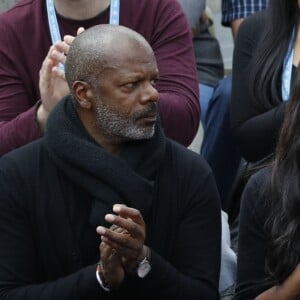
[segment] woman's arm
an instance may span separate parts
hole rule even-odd
[[[233,62],[232,89],[231,112],[230,110],[231,126],[234,130],[241,150],[242,156],[248,161],[254,162],[262,159],[270,154],[274,151],[278,136],[279,130],[282,124],[285,107],[285,102],[277,107],[263,112],[258,110],[255,106],[253,97],[249,85],[249,74],[251,70],[251,60],[256,47],[259,46],[262,29],[265,25],[264,20],[264,11],[253,15],[244,20],[239,29],[235,43]]]
[[[235,300],[252,300],[262,292],[271,287],[271,285],[266,282],[267,275],[265,271],[265,263],[267,244],[267,238],[264,229],[264,224],[267,210],[264,207],[264,199],[261,198],[259,191],[263,183],[267,170],[263,169],[251,177],[246,186],[242,195],[239,222],[238,251],[238,257],[237,284]]]

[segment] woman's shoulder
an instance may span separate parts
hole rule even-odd
[[[267,183],[269,176],[270,176],[271,168],[270,166],[265,166],[253,171],[250,170],[251,174],[252,175],[248,175],[249,177],[247,184],[246,182],[245,191],[248,193],[255,194],[257,195],[262,194]]]
[[[265,10],[259,11],[256,12],[252,14],[245,18],[241,25],[243,24],[243,26],[254,26],[256,27],[258,25],[264,24],[266,21],[268,13],[268,11],[266,8]]]
[[[239,28],[238,35],[242,33],[245,34],[251,34],[260,35],[264,28],[266,23],[267,14],[267,10],[263,10],[263,11],[256,12],[250,15],[244,19]]]

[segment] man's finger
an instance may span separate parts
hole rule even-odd
[[[113,212],[114,212],[124,218],[131,219],[136,223],[144,227],[145,225],[145,223],[141,214],[140,211],[134,208],[119,204],[115,204],[113,207]]]

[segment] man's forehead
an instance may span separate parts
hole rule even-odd
[[[133,63],[137,62],[142,63],[156,63],[155,57],[153,52],[148,50],[141,47],[122,47],[118,48],[114,48],[113,51],[108,51],[107,58],[113,63],[123,64],[128,63]]]
[[[107,75],[115,75],[121,78],[133,79],[137,79],[136,80],[145,76],[158,76],[158,69],[156,63],[140,63],[136,61],[135,63],[131,63],[119,65],[116,65],[112,67],[109,67],[105,68],[103,73]]]
[[[116,55],[116,53],[113,53],[109,55],[105,61],[106,68],[104,68],[109,70],[109,69],[121,72],[121,71],[126,70],[126,71],[130,70],[133,72],[141,72],[145,71],[154,70],[154,72],[157,68],[157,64],[154,55],[144,53],[144,55],[135,55],[134,56],[132,52],[128,52],[123,55]]]

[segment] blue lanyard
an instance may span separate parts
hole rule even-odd
[[[111,0],[110,3],[110,15],[109,24],[118,25],[119,25],[120,6],[120,0]]]
[[[289,98],[292,72],[292,68],[294,53],[294,47],[295,31],[295,27],[292,32],[291,38],[289,44],[286,55],[285,55],[283,63],[282,80],[282,97],[283,101],[287,101]]]
[[[48,18],[48,22],[51,36],[52,44],[53,44],[58,41],[62,41],[59,29],[58,23],[54,6],[53,0],[46,0],[46,5]],[[114,25],[118,25],[119,23],[120,7],[120,0],[111,0],[110,3],[110,14],[109,23]],[[63,66],[60,67],[63,69]]]

